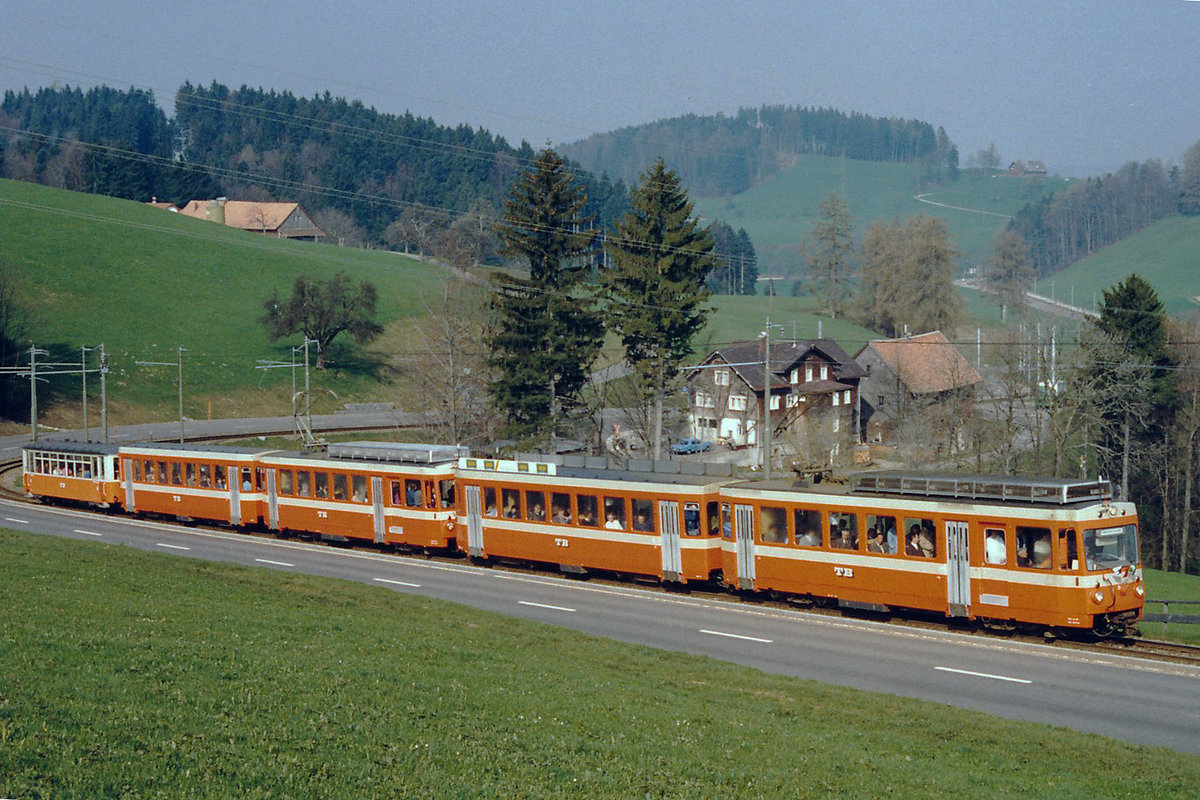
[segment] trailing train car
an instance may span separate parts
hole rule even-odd
[[[117,445],[88,442],[44,441],[26,445],[23,449],[23,490],[30,496],[52,498],[90,504],[104,508],[121,505],[123,497]]]
[[[603,570],[680,582],[709,580],[719,568],[720,546],[717,514],[720,488],[732,479],[727,476],[614,470],[543,462],[464,458],[459,461],[459,549],[475,557],[492,557],[557,565],[565,571]]]
[[[454,469],[463,448],[423,444],[401,444],[385,442],[355,442],[330,445],[326,455],[279,453],[263,456],[259,462],[265,473],[266,523],[271,530],[311,532],[336,537],[425,548],[454,548],[456,507]]]
[[[120,453],[125,509],[131,512],[172,515],[184,519],[211,520],[236,526],[260,524],[262,520],[262,509],[265,497],[265,482],[261,459],[276,450],[265,448],[238,447],[198,444],[145,443],[121,445]]]
[[[722,567],[727,580],[742,588],[833,599],[845,607],[874,609],[911,608],[982,621],[999,628],[1022,624],[1055,628],[1091,629],[1102,635],[1121,635],[1139,620],[1145,596],[1138,550],[1137,516],[1133,504],[1111,502],[1111,486],[1105,481],[912,475],[900,473],[866,473],[855,477],[852,492],[798,490],[782,483],[735,485],[722,490],[722,515],[732,521],[730,536],[724,540]]]

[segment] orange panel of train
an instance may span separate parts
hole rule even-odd
[[[475,557],[493,557],[559,565],[565,571],[602,570],[682,582],[709,579],[719,567],[718,489],[729,477],[639,472],[586,467],[587,459],[564,459],[562,463],[464,458],[459,461],[459,549]]]
[[[123,496],[118,458],[119,445],[90,442],[62,441],[43,441],[26,445],[23,449],[23,488],[27,495],[63,499],[103,507],[120,506]]]
[[[260,524],[265,496],[263,474],[258,462],[261,457],[274,451],[270,449],[196,444],[140,443],[121,446],[120,453],[126,507],[128,511],[172,515],[180,518],[216,521],[238,526]]]
[[[1092,630],[1101,635],[1124,634],[1140,619],[1144,593],[1138,547],[1137,513],[1132,504],[1111,501],[1111,488],[1106,481],[917,475],[897,473],[864,473],[854,478],[853,489],[797,489],[783,483],[735,485],[724,490],[722,512],[727,525],[722,558],[726,579],[744,588],[836,599],[841,606],[882,610],[897,607],[927,610],[1007,628],[1015,624]]]
[[[329,445],[327,456],[279,453],[263,457],[260,463],[265,473],[266,506],[263,519],[272,530],[312,532],[335,538],[354,539],[423,548],[452,548],[455,531],[455,497],[454,468],[461,448],[436,445],[381,442],[356,442]]]

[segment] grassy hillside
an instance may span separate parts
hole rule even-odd
[[[851,356],[868,341],[879,337],[874,332],[845,320],[831,320],[816,313],[817,303],[811,298],[757,295],[753,296],[714,296],[711,301],[716,311],[709,316],[707,327],[694,341],[694,350],[701,358],[713,349],[734,341],[754,339],[761,335],[768,315],[773,325],[772,338],[776,340],[817,338],[819,327],[822,337],[835,339]]]
[[[0,660],[0,797],[497,797],[817,797],[968,798],[1065,797],[1192,798],[1200,781],[1200,758],[888,695],[856,692],[703,658],[628,645],[364,585],[0,530]]]
[[[262,304],[274,288],[286,297],[298,274],[326,277],[343,268],[357,279],[375,282],[380,294],[379,319],[385,323],[423,312],[426,297],[445,282],[444,270],[386,252],[362,251],[266,238],[169,213],[138,203],[51,189],[27,183],[0,180],[0,258],[17,280],[33,312],[33,341],[76,359],[81,345],[105,343],[113,360],[109,388],[111,403],[158,407],[174,414],[176,369],[137,367],[135,360],[174,362],[178,346],[184,347],[185,414],[203,417],[211,398],[215,413],[229,414],[254,404],[262,391],[272,392],[274,414],[288,409],[291,371],[255,372],[256,359],[290,359],[290,347],[302,339],[271,345],[261,324]],[[319,383],[345,399],[376,390],[370,362],[341,356],[342,375],[321,375]]]
[[[761,274],[780,274],[799,261],[794,248],[808,236],[822,200],[835,190],[843,195],[856,222],[858,237],[874,220],[922,214],[944,218],[954,243],[970,261],[986,259],[992,239],[1005,223],[1005,215],[1013,214],[1026,203],[1067,184],[1059,179],[1013,179],[1005,177],[987,177],[977,171],[963,171],[957,184],[935,189],[924,196],[926,200],[976,210],[964,211],[921,203],[914,198],[920,168],[915,165],[858,161],[822,156],[800,156],[795,165],[746,192],[732,197],[696,199],[697,212],[708,219],[721,219],[735,228],[746,228],[759,254]]]
[[[1036,291],[1069,302],[1073,291],[1076,304],[1087,307],[1102,300],[1102,292],[1135,271],[1154,286],[1169,313],[1176,316],[1190,315],[1200,309],[1200,217],[1172,217],[1160,221],[1134,235],[1039,282]]]

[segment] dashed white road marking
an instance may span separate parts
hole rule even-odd
[[[163,543],[159,542],[155,546],[166,548],[187,551],[191,549],[190,547],[167,543]]]
[[[396,585],[414,588],[420,588],[420,584],[397,580],[382,578],[373,578],[374,581],[387,584]]]
[[[30,524],[28,520],[18,519],[19,518],[6,517],[5,521],[12,523],[21,524]]]
[[[74,532],[77,533],[96,537],[100,537],[104,534],[81,529],[75,529]]]
[[[934,670],[970,676],[1023,684],[1032,684],[1031,680],[1016,678],[1012,677],[966,670],[951,668],[943,666],[935,666]]]
[[[523,601],[518,601],[518,604],[528,606],[552,610],[574,613],[578,610],[574,608],[544,604],[521,600]]]
[[[737,634],[705,629],[700,629],[700,633],[704,634],[736,639],[761,643],[773,643],[774,640]]]
[[[260,558],[256,558],[255,561],[261,563],[285,567],[294,567],[295,564],[287,562],[278,561]]]

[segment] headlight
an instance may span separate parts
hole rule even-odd
[[[1092,597],[1093,601],[1098,604],[1103,603],[1105,595],[1104,591],[1102,589],[1098,589],[1094,591]]]
[[[1135,593],[1139,598],[1144,597],[1145,593],[1144,585],[1138,584],[1135,588]]]

